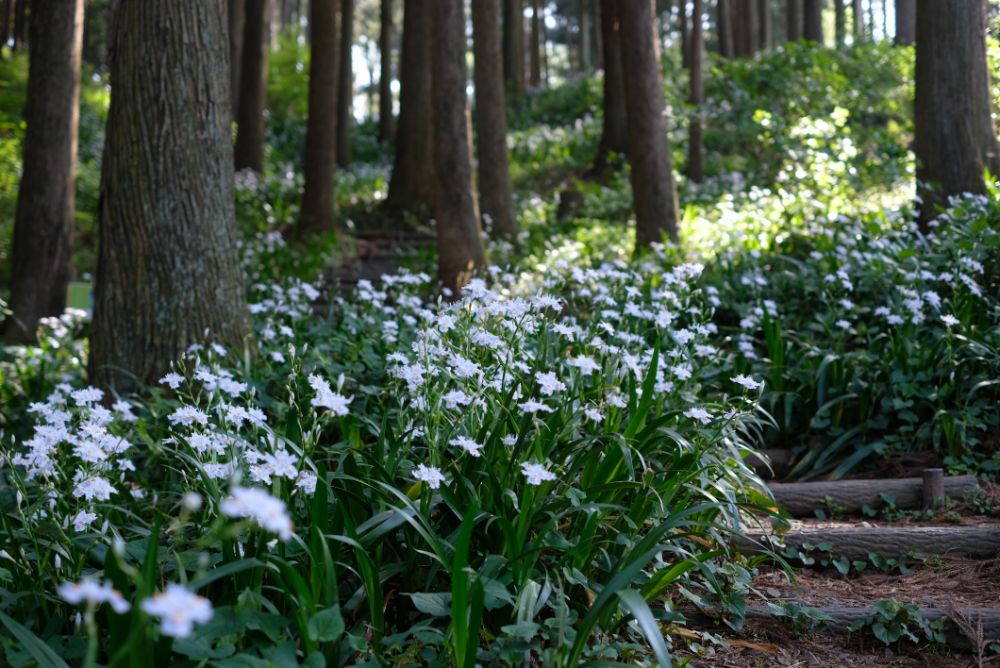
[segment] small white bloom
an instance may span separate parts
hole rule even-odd
[[[430,489],[438,489],[443,482],[445,482],[445,478],[441,470],[436,467],[420,464],[413,470],[413,476],[416,480],[421,481],[426,483]]]
[[[183,585],[171,583],[164,592],[155,594],[142,602],[142,610],[151,616],[161,618],[161,632],[166,636],[182,638],[189,636],[195,623],[203,624],[208,622],[212,617],[213,613],[211,603],[205,598],[188,591]]]
[[[555,474],[550,471],[542,464],[530,462],[524,462],[521,466],[522,472],[526,477],[529,485],[539,486],[546,481],[554,481],[556,478]]]
[[[757,390],[763,387],[763,383],[755,380],[749,376],[740,374],[730,379],[735,383],[742,386],[750,391]]]
[[[473,457],[480,457],[482,453],[482,445],[467,437],[462,436],[450,439],[449,443],[454,446],[459,447],[464,450]]]
[[[130,603],[124,599],[121,593],[114,589],[110,583],[100,583],[91,577],[84,577],[79,583],[65,582],[57,587],[57,592],[61,598],[72,605],[78,605],[83,602],[99,605],[103,603],[109,603],[114,611],[120,615],[128,612],[131,607]]]
[[[704,425],[709,424],[713,416],[706,410],[698,407],[692,407],[683,413],[686,417],[700,421]]]
[[[600,369],[600,365],[591,357],[585,355],[581,355],[567,360],[567,364],[578,369],[582,375],[587,376]]]
[[[942,321],[947,327],[952,327],[956,326],[961,323],[957,318],[950,314],[945,314],[940,317]]]

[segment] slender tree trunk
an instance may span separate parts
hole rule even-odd
[[[863,12],[862,5],[862,0],[852,0],[853,33],[855,45],[865,40],[865,33]]]
[[[436,221],[439,274],[443,286],[457,296],[458,289],[469,280],[473,271],[482,268],[486,262],[479,220],[478,204],[473,186],[470,144],[470,131],[466,92],[467,79],[464,0],[432,0],[435,34],[432,45],[433,93],[436,104],[434,116],[434,189],[434,213]]]
[[[27,12],[28,0],[15,0],[14,13],[13,38],[13,43],[12,47],[13,51],[17,51],[21,49],[25,41],[27,34]]]
[[[513,96],[518,97],[524,92],[525,86],[523,50],[523,0],[503,0],[503,68],[506,85],[509,91]]]
[[[945,206],[950,196],[966,192],[985,193],[984,170],[988,168],[994,174],[1000,174],[1000,155],[992,121],[986,53],[986,4],[984,0],[917,0],[916,40],[915,151],[918,163],[917,174],[918,194],[922,199],[921,222],[927,230],[927,223],[938,215],[938,207]]]
[[[590,23],[591,16],[589,4],[591,0],[579,0],[579,8],[578,19],[580,42],[580,59],[581,69],[585,72],[589,73],[593,68],[593,45],[591,28]]]
[[[602,70],[604,66],[603,59],[603,49],[600,20],[600,0],[590,0],[589,12],[590,16],[589,20],[593,53],[592,59],[595,67]]]
[[[896,0],[895,7],[895,43],[898,45],[913,45],[916,35],[916,0]]]
[[[825,0],[804,0],[804,17],[803,38],[814,42],[821,46],[825,45],[824,44],[823,23],[822,19]]]
[[[309,105],[304,156],[304,190],[297,234],[301,237],[333,230],[335,226],[334,182],[336,167],[337,78],[338,74],[339,44],[338,24],[339,0],[312,0],[309,4],[309,23],[316,36],[311,45],[309,81]]]
[[[12,5],[11,0],[0,0],[0,48],[7,46],[11,35],[11,15]]]
[[[138,383],[154,383],[189,345],[206,339],[241,347],[249,336],[243,274],[238,259],[233,197],[233,162],[230,138],[228,43],[225,0],[122,0],[111,64],[112,91],[102,172],[99,214],[99,253],[91,340],[90,381],[97,386],[121,392],[133,391]]]
[[[735,49],[733,23],[733,3],[737,0],[717,0],[717,6],[716,21],[717,25],[720,55],[724,58],[731,58],[735,57]]]
[[[232,117],[235,121],[239,106],[239,96],[241,80],[242,50],[246,17],[245,12],[246,0],[228,0],[228,18],[230,53]]]
[[[882,12],[882,20],[883,38],[887,40],[889,35],[888,28],[888,0],[882,0],[881,6]]]
[[[678,205],[664,116],[665,105],[655,29],[655,23],[652,19],[652,3],[646,0],[620,1],[618,9],[620,23],[626,106],[628,121],[628,156],[631,167],[631,179],[637,223],[636,241],[638,250],[661,240],[665,234],[672,241],[677,241]]]
[[[874,0],[869,0],[867,5],[868,19],[868,34],[873,42],[875,41],[875,23],[874,4]]]
[[[746,57],[753,57],[760,48],[759,39],[759,34],[760,30],[759,25],[757,9],[757,0],[744,0],[744,14],[745,20],[744,27],[746,44],[747,50]]]
[[[385,206],[392,213],[407,212],[422,217],[430,212],[432,197],[432,114],[431,57],[431,44],[435,34],[431,19],[432,0],[407,0],[404,4],[404,18],[400,64],[400,111],[396,136],[394,165]]]
[[[379,137],[381,142],[390,143],[393,139],[395,128],[395,121],[393,111],[392,76],[392,56],[393,6],[392,0],[381,0],[380,7],[380,64],[379,87]]]
[[[13,313],[2,324],[3,339],[24,342],[34,341],[40,318],[61,314],[65,307],[67,290],[72,271],[70,259],[75,212],[75,182],[81,53],[83,25],[83,0],[49,0],[34,5],[29,46],[29,73],[25,111],[26,129],[22,147],[23,163],[14,223],[10,308]]]
[[[239,106],[237,110],[237,136],[234,153],[235,170],[250,169],[259,173],[263,171],[264,144],[264,112],[266,101],[267,66],[269,47],[269,34],[270,0],[246,0],[245,22],[240,79]],[[130,0],[122,0],[123,4]]]
[[[802,39],[803,23],[803,9],[802,4],[803,0],[787,0],[786,7],[786,41],[793,42],[798,41]]]
[[[341,0],[342,13],[341,17],[340,48],[337,105],[337,138],[336,147],[337,165],[342,168],[348,168],[352,161],[351,132],[354,120],[353,114],[354,92],[352,51],[355,0]]]
[[[686,69],[691,68],[691,57],[690,34],[687,11],[687,0],[678,0],[677,4],[678,16],[678,24],[680,36],[680,43],[682,62],[682,66]]]
[[[770,4],[770,0],[757,0],[757,14],[759,25],[759,37],[758,42],[759,50],[769,50],[773,45],[773,24]]]
[[[601,24],[605,66],[603,84],[603,109],[602,132],[594,168],[595,173],[601,175],[618,164],[617,156],[625,155],[628,148],[627,123],[621,44],[620,26],[617,14],[617,7],[619,0],[601,0]]]
[[[846,39],[846,8],[844,3],[848,0],[834,0],[835,16],[835,46],[839,49],[844,47]]]
[[[508,159],[506,110],[502,66],[502,56],[499,0],[471,0],[474,52],[475,118],[478,152],[480,204],[483,220],[488,216],[497,235],[512,240],[516,238],[518,230],[514,209]]]
[[[702,0],[694,0],[691,40],[691,51],[690,100],[693,111],[689,128],[689,148],[687,166],[687,175],[694,182],[704,181],[702,125],[703,79],[704,44],[702,15],[703,9]]]
[[[542,48],[541,39],[541,0],[532,0],[532,13],[530,39],[530,75],[529,82],[531,87],[536,89],[540,87],[542,82],[541,53]]]

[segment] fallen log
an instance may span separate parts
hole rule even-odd
[[[777,503],[793,517],[804,517],[813,516],[816,510],[854,514],[860,513],[866,505],[875,510],[885,505],[882,494],[894,496],[894,506],[899,509],[919,509],[923,506],[924,483],[922,478],[904,478],[900,479],[849,480],[797,483],[770,483],[769,487]],[[944,477],[944,496],[955,499],[961,499],[967,494],[980,488],[974,475]]]
[[[747,457],[746,461],[749,466],[755,470],[758,475],[765,479],[781,478],[790,471],[793,460],[793,456],[790,450],[782,449],[766,449],[761,451],[759,455],[755,454]]]
[[[922,558],[930,555],[990,558],[1000,554],[1000,527],[973,526],[969,527],[861,527],[827,528],[803,531],[793,530],[779,537],[765,533],[749,533],[735,538],[735,545],[741,552],[758,553],[780,550],[779,538],[785,547],[809,552],[805,545],[817,546],[826,543],[830,545],[829,553],[835,558],[845,557],[852,560],[867,560],[870,553],[892,558],[908,556]]]

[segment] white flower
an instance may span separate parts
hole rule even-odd
[[[97,519],[97,515],[95,513],[87,511],[81,511],[72,519],[74,530],[78,532],[82,532],[88,527]]]
[[[941,316],[941,320],[946,326],[951,327],[957,326],[961,322],[957,318],[950,314],[946,314]]]
[[[205,624],[212,618],[213,612],[211,604],[207,599],[188,591],[183,585],[171,583],[164,592],[155,594],[142,602],[142,610],[149,615],[161,619],[161,632],[166,636],[182,638],[189,636],[192,632],[194,623]]]
[[[837,327],[843,330],[847,330],[851,328],[851,323],[844,319],[839,319],[834,323]]]
[[[534,400],[528,400],[517,405],[525,412],[533,414],[540,411],[545,412],[554,412],[554,410],[545,404]]]
[[[128,612],[131,607],[130,603],[123,598],[122,594],[113,588],[110,583],[100,583],[91,577],[84,577],[79,583],[65,582],[57,587],[57,592],[61,598],[72,605],[78,605],[82,602],[99,605],[103,603],[109,603],[114,611],[120,615]]]
[[[74,489],[73,494],[78,498],[84,498],[88,500],[94,500],[107,501],[116,490],[106,479],[98,476],[92,476],[79,482]]]
[[[541,484],[546,481],[554,481],[556,478],[555,474],[550,471],[542,464],[530,462],[524,462],[521,466],[522,472],[527,478],[528,484],[536,486]]]
[[[316,393],[312,400],[311,404],[317,407],[329,409],[334,415],[341,416],[347,415],[349,411],[347,407],[353,399],[353,397],[347,397],[332,390],[328,382],[316,375],[310,375],[308,378],[309,384]]]
[[[452,372],[456,377],[464,379],[474,377],[480,373],[481,369],[479,365],[465,358],[458,355],[452,355],[449,360]]]
[[[103,398],[104,394],[100,389],[90,387],[75,391],[71,395],[77,406],[85,406],[99,402]]]
[[[177,424],[188,426],[195,424],[205,425],[208,421],[208,416],[203,412],[191,406],[182,406],[173,412],[168,418],[172,425],[176,426]]]
[[[482,445],[467,437],[462,436],[451,439],[449,442],[452,446],[460,447],[473,457],[481,457]]]
[[[472,398],[462,391],[456,390],[447,393],[442,397],[445,403],[446,408],[450,409],[454,409],[460,406],[466,406],[470,404],[472,400]]]
[[[584,409],[584,413],[588,419],[599,423],[603,421],[604,415],[600,411],[589,407]]]
[[[514,445],[517,441],[517,436],[514,434],[508,434],[501,438],[501,443],[508,447]]]
[[[763,387],[763,383],[755,380],[749,376],[741,374],[731,378],[731,381],[751,391],[759,389]]]
[[[198,493],[193,491],[189,491],[182,496],[181,503],[182,508],[187,512],[192,513],[197,512],[201,507],[203,503],[203,497]]]
[[[261,488],[234,487],[231,496],[221,502],[220,507],[221,512],[229,517],[248,518],[265,530],[278,534],[282,540],[288,540],[292,534],[292,523],[284,502],[271,496],[268,492]]]
[[[581,355],[567,360],[567,364],[578,369],[582,375],[587,376],[600,369],[600,365],[591,357],[585,355]]]
[[[713,416],[703,408],[693,407],[684,412],[684,415],[689,418],[698,420],[704,425],[709,424]]]
[[[549,396],[558,391],[562,391],[566,389],[566,385],[558,379],[554,372],[536,372],[535,377],[540,386],[540,390],[544,395]]]
[[[445,478],[441,470],[436,467],[420,464],[413,470],[413,476],[416,480],[421,481],[426,483],[430,489],[438,489],[443,482],[445,482]]]
[[[317,476],[314,474],[306,471],[302,471],[299,476],[296,482],[296,487],[300,488],[307,494],[311,495],[315,493],[318,480]]]

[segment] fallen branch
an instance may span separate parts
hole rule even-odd
[[[899,509],[918,509],[923,507],[923,478],[893,479],[849,480],[799,483],[770,483],[769,487],[777,503],[793,517],[804,517],[813,516],[816,510],[836,511],[854,514],[860,513],[866,505],[875,510],[885,505],[882,494],[891,495],[894,499],[895,507]],[[969,493],[979,489],[978,481],[973,475],[944,477],[944,495],[959,500]]]
[[[785,546],[803,551],[805,544],[815,546],[827,542],[832,547],[827,551],[835,557],[846,557],[853,560],[866,560],[871,553],[887,557],[913,556],[918,558],[934,555],[942,556],[993,557],[1000,553],[1000,528],[986,526],[980,527],[868,527],[828,528],[804,531],[792,531],[780,536]],[[740,551],[754,553],[775,550],[774,542],[778,540],[773,534],[749,533],[735,539],[736,546]]]

